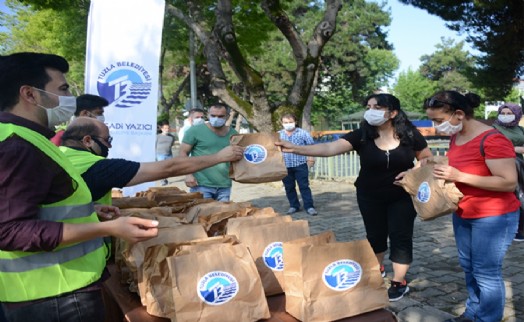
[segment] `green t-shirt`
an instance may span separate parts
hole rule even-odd
[[[237,133],[231,126],[228,133],[224,136],[219,136],[209,129],[206,123],[190,127],[185,134],[183,138],[183,142],[192,146],[191,156],[200,156],[214,154],[218,152],[230,144],[230,138],[232,135]],[[231,180],[229,177],[229,162],[224,163],[220,163],[216,165],[200,171],[194,174],[199,186],[202,186],[218,188],[224,188],[231,187]]]

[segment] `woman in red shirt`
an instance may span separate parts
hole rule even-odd
[[[505,301],[505,288],[502,276],[502,265],[503,259],[517,228],[520,204],[514,193],[517,180],[514,149],[512,143],[502,134],[490,127],[474,119],[474,109],[480,105],[480,96],[471,93],[463,95],[455,91],[441,91],[427,99],[424,104],[428,117],[436,123],[437,132],[451,135],[450,146],[448,154],[449,164],[435,166],[434,174],[437,178],[453,181],[464,196],[459,203],[457,211],[453,215],[453,225],[460,264],[464,271],[468,295],[465,312],[459,317],[446,321],[498,321],[502,320]]]

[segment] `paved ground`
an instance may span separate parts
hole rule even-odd
[[[441,321],[463,312],[466,293],[462,270],[458,263],[450,216],[446,216],[426,223],[416,219],[414,242],[414,261],[407,277],[411,291],[409,295],[396,303],[392,303],[389,309],[396,313],[400,322]],[[294,219],[305,219],[309,220],[311,235],[327,230],[334,231],[338,241],[365,239],[365,232],[356,201],[354,186],[348,182],[313,181],[311,184],[316,208],[319,213],[316,217],[309,216],[303,211],[293,215]],[[506,288],[506,303],[503,322],[524,322],[524,242],[513,244],[507,253],[504,264],[504,276]],[[255,184],[240,184],[234,183],[232,197],[234,202],[249,201],[256,207],[272,207],[278,212],[284,212],[289,208],[281,183]],[[181,178],[170,178],[170,184],[180,187],[185,187]],[[391,271],[390,263],[386,263],[386,270]]]

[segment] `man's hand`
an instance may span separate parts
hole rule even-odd
[[[244,148],[240,146],[236,145],[231,145],[226,147],[217,153],[218,158],[224,162],[236,161],[240,160],[243,156]]]
[[[120,216],[120,210],[118,207],[106,205],[97,204],[94,206],[98,216],[101,221],[110,220]]]
[[[287,141],[283,140],[285,141],[277,141],[276,140],[275,145],[280,147],[282,152],[290,153],[294,153],[296,151],[294,150],[295,146],[291,142]]]
[[[185,183],[187,187],[191,188],[192,187],[198,186],[198,183],[192,174],[188,174],[190,175],[186,175],[185,179]]]
[[[134,243],[150,239],[158,235],[158,221],[154,220],[146,219],[135,217],[120,217],[114,220],[105,222],[104,224],[110,225],[109,229],[110,235],[121,238],[127,241],[127,242]]]
[[[307,166],[310,168],[314,166],[315,164],[315,158],[308,157],[307,160]]]

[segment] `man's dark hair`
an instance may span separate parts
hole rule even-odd
[[[84,94],[77,97],[76,102],[77,107],[74,115],[79,116],[82,111],[92,111],[99,108],[103,108],[109,105],[109,103],[106,99],[102,97],[97,95],[88,94]]]
[[[66,146],[67,141],[71,140],[72,141],[78,141],[82,140],[84,136],[88,135],[93,136],[98,136],[100,131],[96,124],[93,122],[85,122],[80,124],[74,123],[68,126],[61,139],[61,144]]]
[[[46,68],[50,68],[55,69],[63,73],[67,73],[69,69],[69,64],[63,57],[51,54],[35,53],[22,52],[0,57],[0,111],[7,111],[12,109],[19,101],[19,91],[21,87],[25,85],[32,86],[39,89],[44,89],[46,85],[51,79],[47,73]]]
[[[225,109],[227,114],[231,113],[230,112],[230,110],[229,106],[226,105],[222,103],[214,103],[216,104],[212,104],[209,108],[209,109],[214,108],[220,109],[224,108]]]
[[[194,108],[189,110],[189,114],[190,116],[197,112],[204,113],[205,115],[205,111],[203,109],[199,108]]]

